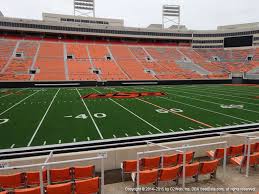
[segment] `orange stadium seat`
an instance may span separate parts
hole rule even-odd
[[[255,152],[259,152],[259,142],[257,142],[255,146]]]
[[[64,168],[60,169],[51,169],[50,172],[50,179],[51,183],[58,183],[67,182],[72,180],[71,172],[70,168]]]
[[[31,186],[40,185],[40,176],[39,172],[26,172],[26,184],[27,186]],[[47,181],[47,172],[45,169],[43,172],[43,182],[46,183]]]
[[[147,158],[142,158],[141,161],[141,169],[144,170],[158,169],[160,167],[161,157],[145,157]]]
[[[239,170],[241,174],[242,170],[242,168],[246,167],[247,163],[247,156],[240,156],[236,157],[230,158],[230,163],[234,165],[235,166],[239,166]],[[251,154],[250,157],[249,165],[253,167],[256,167],[259,163],[259,153],[254,153],[256,154]]]
[[[180,166],[176,166],[172,167],[164,168],[159,171],[159,175],[158,179],[159,183],[161,181],[176,181],[176,184],[178,184],[178,174],[180,170]]]
[[[94,177],[96,178],[86,179],[88,180],[75,181],[75,190],[74,194],[91,194],[100,192],[101,187],[100,184],[100,178],[98,177]]]
[[[189,152],[186,152],[186,163],[188,164],[192,162],[193,162],[193,160],[195,152],[191,151],[187,151]],[[182,164],[183,162],[183,155],[184,154],[180,153],[178,155],[178,164]]]
[[[40,187],[35,187],[37,188],[30,188],[22,189],[18,189],[14,190],[14,192],[12,193],[17,194],[41,194],[41,192]]]
[[[194,178],[197,183],[198,179],[199,167],[200,163],[198,162],[190,164],[186,164],[185,169],[186,167],[185,172],[185,176],[186,178],[190,177]],[[181,176],[179,177],[183,177],[183,167],[182,169],[179,175]]]
[[[95,166],[93,165],[89,166],[82,166],[82,167],[80,166],[72,168],[73,174],[73,179],[84,179],[92,177],[96,176],[95,175]]]
[[[239,144],[241,145],[230,146],[230,150],[229,153],[230,157],[235,157],[236,156],[243,155],[244,151],[244,144]]]
[[[46,194],[71,194],[72,192],[72,183],[62,183],[64,184],[48,185],[46,188]]]
[[[206,152],[208,157],[214,160],[215,159],[223,159],[224,157],[224,148],[217,148],[215,151],[211,150],[212,151],[208,151]],[[230,150],[230,148],[228,148],[226,149],[227,153],[227,156],[229,156]]]
[[[10,189],[21,188],[25,186],[24,179],[24,174],[22,173],[16,173],[18,174],[6,175],[0,175],[0,188],[6,189]]]
[[[160,172],[156,169],[152,169],[154,170],[150,170],[140,171],[139,174],[139,185],[141,185],[156,184],[157,186],[158,176],[158,172]],[[132,173],[132,179],[134,183],[134,184],[136,188],[137,182],[137,173]]]
[[[174,154],[170,155],[164,155],[163,158],[163,167],[169,167],[177,165],[178,155],[179,154]]]
[[[3,191],[1,192],[0,193],[1,194],[8,194],[8,191]]]
[[[137,170],[137,160],[125,160],[127,161],[123,161],[121,164],[121,169],[122,179],[124,182],[124,174],[133,173],[131,172],[136,172]]]
[[[210,174],[210,178],[216,178],[216,174],[217,168],[219,164],[219,160],[215,159],[217,160],[209,161],[205,161],[200,163],[199,171],[199,175],[203,175]]]

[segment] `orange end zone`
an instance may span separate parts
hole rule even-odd
[[[130,98],[135,98],[149,96],[165,96],[166,94],[162,92],[118,92],[116,93],[97,94],[95,93],[84,95],[80,98],[86,99],[90,99],[105,98],[117,98],[121,99]]]

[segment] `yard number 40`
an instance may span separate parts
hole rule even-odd
[[[107,115],[103,113],[95,113],[93,116],[96,118],[105,118]],[[80,114],[75,117],[77,119],[86,119],[89,117],[85,114]]]

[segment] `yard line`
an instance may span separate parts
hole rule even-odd
[[[39,92],[38,90],[37,92],[35,92],[32,94],[23,99],[17,103],[12,106],[1,113],[0,112],[0,116],[7,112],[18,105],[21,104],[21,103],[29,98]]]
[[[128,109],[116,101],[110,98],[109,97],[110,101],[111,101],[119,106],[125,110],[133,115],[147,124],[161,133],[165,133],[164,132],[153,125],[144,119]],[[102,93],[97,90],[93,88],[92,89],[99,93]]]
[[[77,88],[76,90],[78,93],[80,97],[82,102],[84,105],[93,123],[101,139],[104,139],[102,134],[101,134],[100,130],[95,121],[90,111],[85,103],[86,102],[82,99],[84,98],[81,98],[82,97],[79,91],[78,90]]]
[[[43,145],[46,145],[46,141],[44,141]]]
[[[90,141],[90,137],[87,137],[87,140]]]
[[[182,131],[186,131],[184,129],[180,128],[178,128]]]
[[[127,138],[129,136],[126,132],[125,135]]]
[[[190,129],[195,130],[194,128],[190,127],[189,126]]]
[[[116,135],[113,134],[113,137],[116,138],[117,138]]]
[[[223,98],[213,96],[200,94],[195,93],[195,95],[208,97],[211,98],[223,100],[228,101],[234,102],[247,104],[257,106],[259,106],[259,104],[252,103],[241,101],[234,100]],[[240,110],[244,110],[245,111],[257,113],[259,114],[259,112],[257,111],[252,110],[243,108],[244,109],[240,109]],[[192,94],[192,93],[180,90],[179,91],[183,93]],[[211,103],[222,105],[220,103],[210,102]]]
[[[140,136],[142,135],[138,132],[136,133]]]
[[[199,128],[204,129],[204,127],[200,126],[198,126]]]
[[[74,144],[76,142],[76,138],[74,138],[73,140]]]
[[[154,106],[162,109],[174,114],[184,118],[192,121],[196,123],[198,123],[202,125],[206,126],[210,128],[214,127],[210,125],[194,119],[187,116],[183,115],[179,113],[174,112],[170,110],[167,110],[167,109],[160,106],[152,103],[148,101],[138,98],[135,98],[138,100],[143,102]]]
[[[60,145],[62,143],[60,139],[59,142]]]
[[[230,115],[223,113],[211,110],[204,108],[203,108],[196,106],[185,103],[178,101],[173,100],[169,98],[163,97],[159,97],[165,99],[169,101],[178,102],[176,103],[184,104],[191,107],[195,107],[195,108],[203,110],[217,114],[223,115],[229,117],[244,121],[252,123],[253,123],[255,122],[251,121],[241,118]],[[182,97],[184,98],[195,99],[193,100],[203,101],[208,103],[212,103],[214,102],[205,101],[207,100],[202,100],[194,98],[181,95],[178,95],[171,93],[168,92],[169,94]]]
[[[45,118],[51,107],[53,103],[56,98],[57,94],[59,93],[60,89],[58,89],[58,90],[55,94],[46,111],[37,127],[28,144],[27,143],[27,147],[29,147],[33,141],[41,126]]]
[[[147,132],[152,135],[153,133],[149,131]]]
[[[221,125],[217,124],[215,125],[221,127]]]
[[[12,144],[10,148],[12,148],[10,149],[14,148],[15,144]]]
[[[170,129],[168,129],[172,132],[174,132],[174,130]]]

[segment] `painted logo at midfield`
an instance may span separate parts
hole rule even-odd
[[[94,93],[85,95],[80,98],[86,99],[90,99],[103,98],[135,98],[149,96],[164,96],[167,94],[160,92],[116,92],[118,93],[114,93],[98,94]]]

